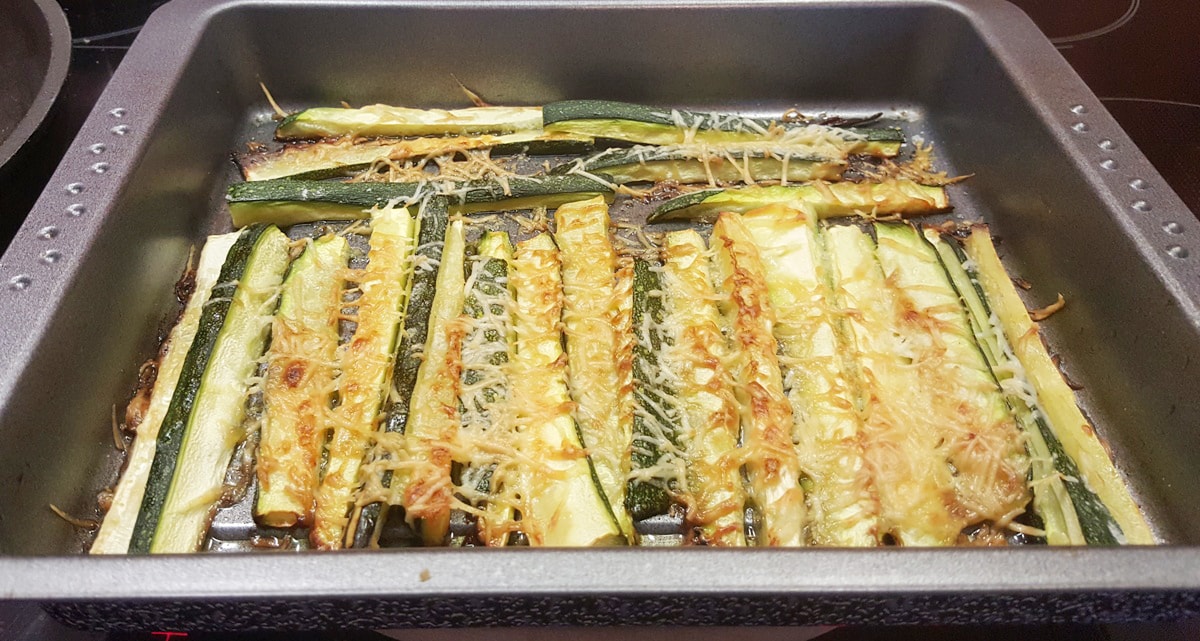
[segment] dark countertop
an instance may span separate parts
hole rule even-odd
[[[1200,211],[1200,77],[1200,12],[1187,0],[1014,0],[1042,29],[1192,211]],[[70,72],[58,100],[38,138],[0,178],[0,249],[4,248],[31,207],[148,15],[166,0],[59,0],[69,19],[74,38]],[[346,632],[333,634],[219,635],[160,633],[103,635],[70,631],[50,621],[32,604],[0,603],[0,641],[51,639],[77,641],[121,641],[203,639],[384,640],[390,638],[433,641],[467,637],[520,639],[556,636],[562,631],[416,631],[390,635]],[[827,641],[856,641],[864,639],[1077,639],[1200,639],[1200,621],[1155,625],[1081,626],[1041,626],[1002,628],[838,628],[820,637]],[[653,631],[654,637],[789,639],[793,641],[809,638],[820,629],[769,629],[751,633],[743,629]],[[592,631],[581,636],[625,636],[614,631]]]

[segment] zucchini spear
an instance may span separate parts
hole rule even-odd
[[[572,405],[567,386],[560,325],[563,302],[560,254],[549,234],[541,234],[517,245],[510,277],[516,298],[513,314],[515,345],[510,378],[519,452],[523,455],[519,473],[511,475],[512,489],[519,495],[520,529],[532,546],[578,546],[623,544],[625,539],[600,484],[594,467],[583,446],[577,426],[572,416]]]
[[[206,304],[157,439],[157,447],[129,550],[133,553],[194,552],[202,546],[235,448],[242,439],[249,383],[266,345],[278,290],[289,261],[287,236],[273,226],[253,226],[243,231],[230,250]]]
[[[939,445],[941,435],[935,422],[928,412],[929,403],[916,370],[911,366],[910,353],[902,341],[896,315],[897,306],[877,259],[872,237],[853,226],[830,226],[823,235],[843,334],[852,353],[846,364],[855,393],[855,410],[862,415],[865,459],[874,481],[880,504],[880,536],[889,536],[903,546],[948,545],[954,543],[968,521],[961,515],[952,513],[944,497],[953,492],[952,472]]]
[[[1054,458],[1057,471],[1070,470],[1068,461],[1075,464],[1079,474],[1064,477],[1075,509],[1089,543],[1109,543],[1154,544],[1154,537],[1110,459],[1103,444],[1076,404],[1074,395],[1051,359],[1038,333],[999,259],[986,227],[976,226],[964,243],[966,254],[975,265],[974,276],[1004,335],[1035,393],[1039,409],[1049,427],[1046,445],[1052,449],[1056,440],[1063,454]],[[1089,490],[1100,500],[1117,527],[1106,526],[1106,515],[1081,489]],[[1082,481],[1082,488],[1072,487],[1074,479]],[[1103,529],[1109,529],[1111,541],[1103,536]]]
[[[393,357],[397,348],[399,328],[402,324],[413,266],[411,258],[416,224],[407,209],[388,207],[373,214],[367,267],[357,281],[362,296],[355,302],[357,327],[341,355],[342,374],[338,380],[340,402],[333,415],[333,432],[328,445],[328,462],[316,496],[316,503],[310,539],[314,547],[325,549],[342,548],[354,495],[360,485],[359,472],[376,428],[382,403],[389,393]]]
[[[964,304],[977,342],[1018,424],[1024,432],[1026,447],[1030,455],[1030,488],[1033,494],[1033,508],[1042,521],[1047,543],[1056,545],[1116,544],[1114,533],[1119,529],[1100,500],[1085,485],[1074,462],[1065,454],[1034,399],[1028,398],[1027,382],[1015,375],[1022,369],[983,295],[977,278],[963,266],[970,262],[956,238],[941,238],[934,230],[925,230],[925,236],[935,247]]]
[[[834,148],[843,154],[866,154],[878,156],[896,156],[904,140],[903,134],[897,129],[873,128],[840,128],[744,117],[733,114],[669,110],[628,103],[591,100],[568,100],[549,104],[543,107],[543,125],[546,132],[568,133],[654,145],[667,145],[699,142],[715,144],[767,140],[809,144],[819,149]]]
[[[480,133],[507,133],[531,130],[540,130],[542,117],[540,107],[483,107],[452,110],[408,108],[377,104],[359,108],[311,108],[289,115],[278,124],[275,135],[279,140],[314,139],[337,136],[378,137],[396,137]]]
[[[277,151],[257,152],[236,155],[235,159],[246,181],[259,181],[283,178],[314,180],[349,175],[368,169],[375,163],[386,160],[399,161],[456,154],[472,150],[489,149],[492,156],[520,154],[541,155],[574,154],[589,152],[595,144],[591,138],[571,135],[545,134],[538,130],[499,135],[485,134],[480,135],[360,140],[347,136],[336,140],[288,144]]]
[[[510,452],[515,436],[509,402],[508,366],[513,341],[511,320],[512,296],[508,278],[513,250],[506,232],[486,232],[479,243],[478,254],[470,259],[464,315],[472,320],[463,341],[461,388],[462,412],[462,432],[468,439],[466,447],[473,448],[464,462],[459,489],[466,499],[482,511],[477,520],[480,539],[489,546],[505,546],[516,527],[513,498],[507,493],[506,480],[515,468]]]
[[[611,199],[613,190],[605,183],[584,176],[548,176],[544,177],[510,177],[503,181],[495,180],[470,181],[463,183],[441,182],[391,183],[347,183],[285,179],[232,184],[226,195],[234,227],[265,221],[281,225],[330,220],[356,220],[368,218],[372,208],[394,203],[415,202],[429,196],[443,195],[447,198],[451,213],[465,214],[541,207],[554,208],[564,203],[599,196]]]
[[[782,205],[771,205],[748,212],[742,218],[762,256],[770,301],[778,316],[773,331],[780,347],[785,390],[796,420],[794,439],[809,485],[806,493],[809,509],[808,540],[814,545],[839,546],[873,546],[879,543],[879,502],[864,459],[862,423],[854,407],[854,390],[847,382],[843,362],[844,342],[839,338],[835,302],[826,277],[815,217]]]
[[[576,405],[576,423],[606,496],[626,537],[633,534],[632,521],[624,509],[627,466],[625,459],[632,437],[619,420],[619,379],[616,347],[620,340],[611,321],[616,301],[614,297],[615,252],[609,237],[608,207],[602,198],[597,198],[565,204],[555,211],[556,227],[555,235],[562,265],[563,318],[571,395]]]
[[[845,166],[844,161],[817,156],[805,151],[794,152],[785,148],[774,149],[764,144],[741,144],[716,147],[704,145],[659,147],[649,146],[609,149],[589,157],[555,167],[550,173],[555,176],[579,171],[606,174],[617,184],[636,182],[661,182],[725,184],[743,182],[752,184],[758,181],[800,182],[821,179],[838,181]]]
[[[714,546],[745,546],[744,507],[746,497],[742,482],[737,446],[739,425],[737,400],[734,394],[731,376],[725,365],[728,352],[720,324],[704,241],[696,231],[688,229],[667,234],[664,249],[663,289],[669,293],[666,298],[668,325],[675,329],[676,343],[664,353],[668,363],[677,373],[679,403],[691,432],[687,450],[687,493],[690,498],[686,522],[696,530],[700,542]]]
[[[422,361],[422,351],[428,340],[429,326],[443,246],[448,226],[448,217],[445,199],[431,198],[423,202],[415,222],[417,229],[410,288],[405,303],[405,310],[392,372],[392,388],[395,394],[387,405],[382,429],[392,441],[402,443],[409,419],[414,390]],[[355,525],[346,542],[354,547],[367,547],[377,542],[387,516],[382,510],[385,502],[389,505],[399,505],[403,500],[390,490],[395,473],[388,468],[376,480],[368,479],[364,486],[371,489],[376,481],[387,498],[372,496],[364,506],[362,495],[352,519]],[[379,454],[379,458],[391,458],[393,453],[384,445],[385,451]]]
[[[835,217],[867,214],[912,216],[939,213],[951,208],[943,187],[921,185],[911,181],[890,179],[879,183],[831,182],[816,181],[809,184],[790,186],[745,187],[733,189],[709,189],[688,193],[663,202],[646,220],[650,223],[681,219],[686,220],[713,221],[718,213],[725,211],[743,213],[769,204],[781,204],[810,213],[821,219]]]
[[[625,502],[632,519],[641,520],[668,513],[673,501],[673,495],[680,496],[686,490],[686,442],[676,389],[660,358],[672,340],[665,332],[662,276],[647,260],[636,257],[634,267],[632,321],[635,338],[633,350],[634,406],[630,478]]]
[[[397,476],[407,520],[419,530],[426,545],[442,545],[448,537],[452,503],[451,446],[456,439],[460,420],[458,407],[462,366],[462,343],[466,327],[459,319],[465,303],[464,259],[465,255],[464,225],[460,219],[447,226],[428,323],[428,335],[421,354],[421,363],[411,397],[405,437],[408,464]]]
[[[714,279],[720,291],[730,294],[722,311],[731,330],[733,372],[741,414],[742,445],[749,484],[749,498],[762,516],[763,526],[756,543],[769,546],[799,546],[804,544],[804,530],[807,520],[804,493],[801,487],[799,460],[792,443],[792,412],[783,390],[782,376],[777,358],[777,343],[770,330],[777,319],[768,299],[765,270],[760,255],[740,217],[735,214],[720,214],[713,229],[711,242],[716,251],[713,261]]]
[[[170,405],[207,301],[231,247],[239,237],[238,232],[207,237],[195,270],[192,293],[183,311],[169,335],[160,360],[148,409],[139,424],[126,467],[116,488],[112,501],[90,550],[91,554],[122,554],[128,551],[152,465],[155,458],[158,435]]]
[[[1014,517],[1022,513],[1031,499],[1026,482],[1029,466],[1020,431],[979,348],[957,292],[950,281],[933,246],[911,224],[877,224],[873,227],[878,240],[876,253],[887,283],[894,290],[901,341],[927,397],[922,413],[933,419],[939,446],[952,470],[951,485],[954,493],[942,496],[953,513],[966,519],[968,524],[988,524],[988,534],[998,534]],[[998,542],[1003,539],[992,536],[987,542]]]
[[[288,527],[311,522],[320,458],[328,431],[335,377],[344,273],[349,256],[349,244],[342,236],[326,235],[311,243],[294,262],[283,284],[278,309],[273,321],[263,397],[263,416],[256,466],[259,487],[254,513],[257,522],[270,527]]]

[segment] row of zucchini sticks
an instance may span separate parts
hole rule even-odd
[[[161,352],[157,378],[137,419],[137,437],[91,552],[185,552],[203,549],[215,511],[232,500],[229,467],[238,457],[254,461],[254,519],[263,529],[301,533],[316,548],[377,547],[395,520],[420,544],[572,546],[677,542],[732,546],[1001,544],[1028,541],[1076,545],[1154,542],[1148,527],[1043,345],[983,227],[936,228],[844,217],[917,215],[949,209],[944,188],[901,177],[841,182],[854,156],[895,157],[904,139],[898,130],[767,120],[594,101],[573,101],[532,108],[484,107],[452,111],[395,108],[309,109],[280,122],[277,137],[323,139],[238,157],[247,181],[231,186],[228,199],[236,232],[210,237],[193,272],[195,287]],[[632,251],[615,235],[608,204],[634,183],[706,184],[658,204],[648,222],[678,221],[672,230]],[[526,156],[588,152],[536,175],[514,175],[484,161],[481,172],[387,183],[353,178],[477,152]],[[553,223],[536,216],[517,243],[478,212],[553,210]],[[370,235],[365,266],[350,267],[354,233]],[[329,222],[364,221],[332,233]]]

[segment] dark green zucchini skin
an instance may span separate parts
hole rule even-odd
[[[285,179],[235,183],[228,190],[226,199],[230,203],[281,202],[322,202],[366,208],[384,205],[390,201],[414,199],[426,193],[439,193],[437,185],[430,183],[350,183]],[[492,202],[516,198],[565,193],[609,192],[613,191],[604,184],[583,176],[549,176],[540,178],[509,177],[507,193],[503,184],[493,180],[470,181],[456,185],[455,194],[446,194],[451,201],[470,203]]]
[[[246,227],[231,247],[200,318],[198,328],[182,368],[175,392],[169,405],[156,441],[157,446],[129,549],[130,554],[149,554],[152,543],[174,474],[192,410],[213,351],[232,303],[232,298],[258,241],[271,226],[261,224]]]
[[[671,110],[625,102],[594,100],[570,100],[551,103],[543,107],[543,125],[572,120],[626,120],[672,126],[676,126]],[[727,131],[738,131],[744,128],[739,123],[751,122],[763,128],[773,125],[784,127],[804,127],[805,123],[792,124],[766,118],[732,118],[727,114],[718,114],[681,110],[675,110],[689,123],[701,118],[706,123],[717,123],[716,127],[701,126]],[[889,142],[904,142],[903,132],[896,128],[846,127],[845,130],[865,136],[868,141]]]
[[[662,296],[650,293],[664,291],[661,275],[652,269],[649,261],[635,258],[633,289],[633,328],[646,327],[645,318],[648,313],[654,322],[647,335],[635,334],[633,368],[635,403],[640,409],[634,412],[631,462],[634,470],[649,468],[657,464],[662,454],[657,444],[650,440],[656,438],[643,413],[651,414],[667,432],[666,436],[677,446],[679,419],[677,412],[669,408],[660,413],[656,408],[664,403],[643,403],[640,398],[673,399],[676,391],[656,382],[658,369],[662,366],[658,357],[666,343],[666,337],[652,327],[661,326],[665,314]],[[668,488],[658,483],[634,479],[628,482],[625,505],[634,522],[667,513],[673,503]]]
[[[418,269],[413,273],[404,322],[393,368],[393,385],[400,397],[385,409],[383,425],[384,431],[404,434],[409,413],[409,400],[412,394],[421,362],[419,355],[428,338],[428,327],[438,270],[434,269]],[[433,260],[440,260],[449,217],[445,198],[436,197],[428,201],[420,221],[415,254]],[[362,508],[351,547],[368,547],[380,522],[382,504],[376,501]],[[387,470],[382,477],[383,487],[390,487],[393,473]]]
[[[590,142],[580,140],[554,139],[534,140],[523,142],[501,143],[490,148],[491,154],[495,156],[507,156],[523,154],[538,156],[575,155],[592,152],[596,147],[596,141]]]
[[[543,107],[543,125],[570,120],[597,119],[631,120],[656,124],[675,125],[669,111],[649,106],[615,101],[593,100],[568,100],[549,103]]]
[[[1054,469],[1061,475],[1064,487],[1076,512],[1083,535],[1089,546],[1115,546],[1120,544],[1115,533],[1122,531],[1102,501],[1086,484],[1075,461],[1066,453],[1058,439],[1040,411],[1036,411],[1033,418],[1054,460]],[[957,238],[950,234],[943,234],[942,238],[953,251],[960,263],[967,263],[969,259]],[[991,307],[974,270],[967,269],[967,273],[986,312],[992,314]]]

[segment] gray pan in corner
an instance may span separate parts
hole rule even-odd
[[[1189,212],[1029,19],[1007,3],[981,0],[663,2],[283,0],[176,0],[158,11],[143,30],[0,265],[0,597],[43,601],[56,617],[77,626],[116,629],[382,628],[407,625],[612,624],[1001,623],[1179,618],[1200,612],[1200,429],[1193,371],[1200,366],[1200,251]],[[536,103],[565,98],[605,98],[673,105],[754,110],[898,110],[912,114],[911,132],[933,140],[948,170],[977,173],[954,194],[957,217],[987,220],[1002,238],[1007,267],[1047,290],[1071,293],[1071,308],[1043,324],[1050,341],[1085,387],[1080,400],[1102,432],[1165,547],[1118,549],[777,550],[773,549],[406,550],[328,554],[255,554],[93,558],[81,555],[82,539],[46,508],[50,502],[75,515],[93,510],[95,492],[113,480],[116,466],[108,419],[111,406],[124,403],[172,302],[172,288],[194,240],[229,227],[221,196],[234,174],[227,155],[259,130],[267,112],[257,83],[264,81],[288,108],[350,101],[431,105],[462,104],[450,73],[498,103]],[[110,170],[94,174],[97,148]]]
[[[71,45],[69,26],[62,10],[54,0],[10,0],[0,12],[0,94],[0,168],[7,164],[36,131],[49,111],[65,79],[69,64]]]

